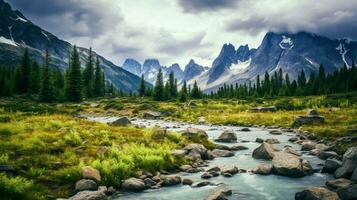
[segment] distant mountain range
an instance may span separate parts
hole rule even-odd
[[[71,44],[58,38],[52,34],[34,24],[21,13],[22,12],[12,10],[11,6],[2,0],[0,0],[0,64],[4,64],[9,66],[13,66],[19,63],[23,54],[25,48],[28,48],[31,58],[42,64],[45,50],[48,49],[51,55],[51,66],[57,66],[63,69],[67,68],[68,64],[69,53],[72,48]],[[101,67],[104,71],[107,81],[113,83],[116,88],[119,88],[127,92],[135,91],[139,88],[140,78],[133,74],[128,72],[117,66],[102,56],[98,55]],[[83,47],[79,47],[80,58],[82,66],[84,66],[89,50]]]
[[[357,42],[346,38],[338,39],[333,39],[305,32],[291,33],[280,33],[268,32],[263,39],[261,45],[257,48],[251,48],[247,45],[242,45],[237,48],[231,44],[224,44],[217,57],[209,68],[201,65],[190,59],[183,71],[177,63],[167,66],[161,65],[158,59],[146,59],[143,64],[132,58],[125,60],[121,67],[117,66],[100,55],[101,65],[108,81],[112,82],[116,87],[128,92],[137,90],[140,82],[139,78],[143,74],[146,81],[153,84],[161,67],[166,81],[170,72],[174,72],[179,84],[186,80],[190,86],[196,81],[201,89],[207,92],[217,89],[224,84],[247,83],[255,80],[257,75],[263,75],[266,71],[271,74],[280,69],[289,75],[291,79],[296,79],[298,74],[303,70],[309,75],[313,72],[317,72],[319,65],[323,64],[327,73],[331,73],[345,65],[351,67],[353,60],[357,60]],[[41,63],[43,59],[44,50],[48,49],[52,56],[52,64],[58,66],[63,69],[67,67],[69,52],[72,46],[70,43],[59,39],[55,36],[35,25],[18,11],[13,11],[9,5],[2,0],[0,0],[0,64],[14,65],[18,63],[26,46],[30,50],[31,57]],[[88,49],[79,47],[81,62],[83,65],[88,54]]]

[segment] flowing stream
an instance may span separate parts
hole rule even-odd
[[[250,127],[251,132],[244,132],[238,131],[243,127],[235,126],[199,125],[189,123],[173,122],[158,120],[135,119],[132,123],[138,125],[148,127],[158,126],[173,131],[179,132],[191,127],[205,130],[211,140],[216,139],[225,130],[231,130],[235,132],[238,139],[238,143],[219,143],[227,146],[240,145],[248,147],[250,149],[235,152],[235,157],[217,158],[208,162],[209,167],[203,167],[206,169],[216,166],[220,167],[227,166],[236,166],[240,169],[244,169],[248,170],[253,169],[260,163],[271,163],[271,161],[261,160],[252,158],[252,151],[261,144],[255,142],[256,138],[268,139],[269,138],[275,138],[279,140],[280,144],[273,144],[282,150],[285,145],[289,145],[302,154],[302,158],[308,160],[314,169],[321,169],[324,161],[314,156],[308,155],[308,153],[300,151],[300,145],[287,141],[296,134],[284,132],[282,135],[275,135],[269,134],[268,129]],[[195,173],[182,173],[178,174],[183,178],[189,178],[195,182],[204,181],[209,181],[213,183],[223,183],[234,192],[228,199],[244,199],[248,200],[267,199],[289,200],[294,198],[295,193],[304,189],[310,186],[323,186],[327,180],[334,178],[327,174],[317,173],[301,178],[292,178],[275,175],[260,175],[249,173],[239,173],[229,178],[221,176],[215,177],[207,180],[200,178],[203,172]],[[178,185],[170,187],[163,187],[159,189],[152,189],[137,193],[125,193],[115,197],[112,199],[123,199],[132,200],[136,199],[149,200],[198,200],[203,199],[218,186],[208,186],[195,188],[185,185]],[[101,122],[110,122],[118,118],[110,117],[94,117],[88,119]]]

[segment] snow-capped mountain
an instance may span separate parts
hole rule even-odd
[[[184,71],[180,68],[179,64],[175,63],[168,67],[160,65],[160,62],[156,59],[145,59],[143,66],[137,61],[133,59],[126,59],[124,62],[122,68],[138,76],[144,75],[145,80],[153,84],[155,81],[160,68],[161,68],[164,77],[164,81],[168,80],[169,74],[174,71],[175,78],[180,85],[184,80],[188,81],[198,76],[209,69],[198,64],[192,59],[189,62],[185,67]]]
[[[283,74],[288,73],[291,79],[296,79],[301,70],[304,70],[307,75],[317,72],[320,64],[323,64],[326,72],[331,73],[345,65],[349,68],[352,64],[352,60],[357,60],[357,42],[346,39],[331,39],[326,37],[304,32],[294,33],[278,33],[268,32],[265,36],[260,46],[256,49],[250,49],[247,45],[241,46],[236,50],[232,44],[227,44],[223,45],[222,49],[218,56],[214,61],[209,71],[195,78],[202,89],[207,92],[214,90],[226,83],[226,84],[245,83],[251,81],[255,81],[256,75],[263,75],[266,71],[271,74],[282,68]],[[188,83],[193,85],[193,80]]]
[[[22,12],[12,10],[11,6],[2,0],[0,0],[0,64],[4,64],[8,66],[13,66],[19,63],[23,54],[25,48],[28,48],[31,58],[42,64],[45,50],[48,49],[51,56],[51,66],[57,66],[63,69],[67,68],[68,64],[69,53],[72,47],[71,44],[58,38],[54,35],[34,24],[21,13]],[[103,70],[108,81],[113,83],[115,87],[119,88],[127,92],[131,91],[135,91],[139,88],[140,78],[135,75],[124,70],[103,57],[98,55]],[[89,50],[85,48],[79,47],[78,49],[80,53],[81,63],[84,66]]]

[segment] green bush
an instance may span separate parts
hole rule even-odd
[[[1,199],[8,200],[17,199],[26,200],[41,199],[45,199],[45,197],[40,195],[39,194],[36,187],[35,187],[33,182],[24,178],[20,177],[11,178],[7,177],[4,173],[0,173],[0,189]]]
[[[82,140],[82,139],[77,131],[73,130],[72,130],[64,136],[64,139],[65,143],[71,146],[75,147],[81,145],[83,141]]]

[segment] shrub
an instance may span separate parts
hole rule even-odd
[[[37,189],[34,185],[33,182],[21,177],[10,178],[5,175],[4,173],[0,173],[0,189],[1,199],[9,200],[14,199],[22,199],[26,200],[39,199],[45,199],[45,197],[41,195],[37,192],[36,193]]]
[[[73,130],[72,130],[64,136],[64,139],[65,143],[69,145],[74,147],[78,146],[82,144],[82,139],[77,131]]]
[[[8,164],[9,157],[8,154],[4,153],[6,154],[0,154],[0,164]]]

